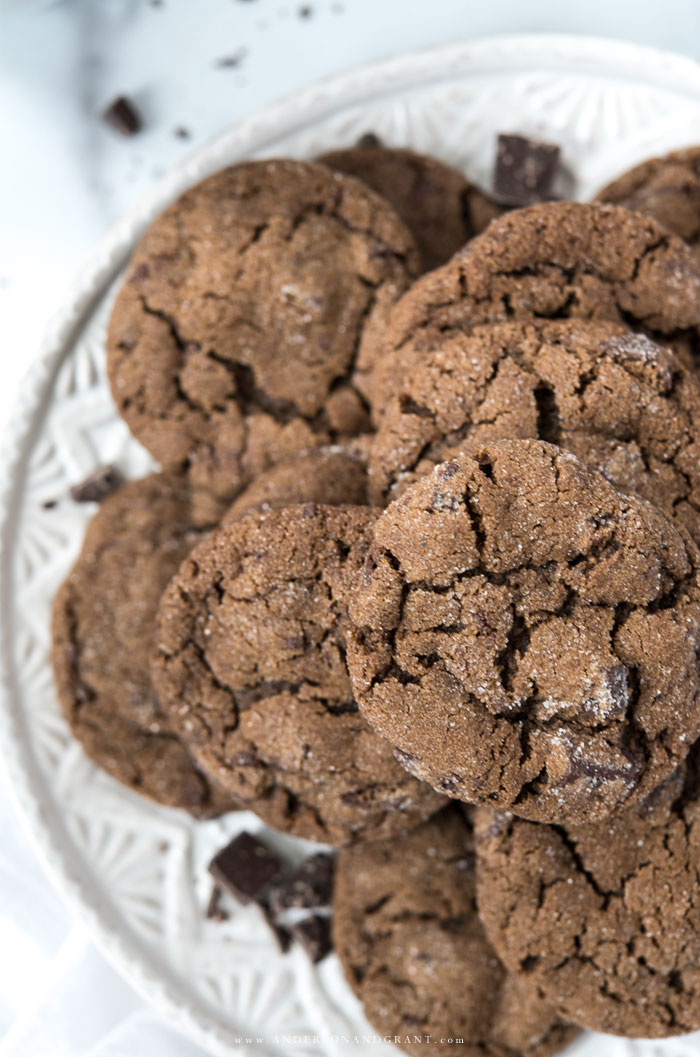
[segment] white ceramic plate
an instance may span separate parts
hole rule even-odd
[[[626,167],[652,154],[700,142],[700,67],[690,60],[644,48],[583,38],[529,36],[497,38],[404,56],[359,70],[308,89],[221,135],[162,180],[148,198],[112,230],[78,283],[20,396],[16,417],[2,450],[0,490],[1,549],[0,734],[12,787],[48,870],[107,955],[144,996],[214,1054],[340,1055],[395,1051],[381,1042],[362,1042],[371,1031],[343,980],[334,956],[314,970],[299,950],[281,958],[255,909],[239,907],[225,924],[206,921],[207,861],[235,830],[259,824],[247,813],[204,824],[146,802],[96,770],[71,738],[54,695],[49,662],[49,617],[52,595],[77,554],[91,509],[67,500],[68,487],[105,462],[117,462],[129,477],[145,473],[153,464],[114,412],[105,377],[104,334],[114,285],[143,227],[183,189],[226,163],[273,154],[311,157],[322,150],[352,144],[361,133],[373,130],[390,144],[414,146],[456,164],[477,181],[488,184],[496,132],[517,130],[558,142],[575,180],[575,196],[585,198]],[[586,1035],[571,1049],[580,1057],[700,1055],[700,1035],[663,1043],[630,1042]],[[295,844],[279,837],[288,850]]]

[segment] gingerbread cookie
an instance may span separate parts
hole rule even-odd
[[[368,1019],[383,1036],[391,1036],[406,1052],[435,1053],[445,1057],[544,1057],[563,1048],[577,1032],[563,1024],[529,983],[505,972],[487,939],[477,915],[472,829],[459,809],[451,806],[403,837],[361,844],[340,850],[336,866],[333,911],[334,943],[349,985],[362,1002]]]
[[[348,662],[358,703],[371,726],[395,745],[408,770],[453,797],[508,809],[531,820],[572,824],[602,818],[624,804],[640,801],[675,769],[700,731],[700,556],[692,539],[642,498],[623,495],[568,452],[538,441],[502,441],[438,466],[386,510],[375,525],[372,546],[351,596]]]
[[[374,418],[378,421],[402,375],[451,336],[467,333],[480,323],[498,323],[516,319],[572,317],[623,322],[654,337],[672,338],[687,359],[700,319],[700,271],[690,247],[648,218],[613,205],[566,203],[548,203],[512,212],[498,219],[445,266],[419,280],[397,304],[381,342],[367,344],[358,360],[359,381],[371,394]]]
[[[90,757],[120,782],[163,804],[184,808],[195,815],[214,815],[233,806],[231,796],[220,792],[196,766],[163,712],[150,680],[150,663],[157,606],[165,586],[189,551],[204,535],[202,527],[195,527],[190,493],[183,483],[164,475],[156,474],[128,484],[104,501],[89,526],[80,556],[53,603],[52,658],[59,700],[73,733]]]
[[[376,434],[370,465],[371,497],[376,504],[384,505],[443,461],[496,439],[535,438],[558,444],[604,474],[619,490],[638,493],[684,523],[700,543],[700,384],[669,350],[616,324],[567,320],[526,322],[477,327],[470,335],[454,335],[434,350],[401,381]]]
[[[466,179],[459,171],[431,157],[407,149],[387,148],[377,141],[375,145],[335,151],[322,155],[318,160],[333,169],[358,178],[388,201],[412,233],[420,252],[423,271],[429,271],[443,264],[470,239],[485,229],[490,221],[504,212],[503,208]]]
[[[604,187],[596,196],[596,200],[623,206],[652,218],[669,231],[679,236],[695,247],[700,240],[700,146],[672,152],[664,156],[650,159],[636,166]],[[696,248],[696,258],[700,260]]]
[[[262,512],[296,504],[311,503],[330,505],[367,505],[367,462],[359,455],[342,448],[324,448],[304,453],[278,463],[255,480],[236,500],[230,508],[224,520],[229,521],[238,519],[246,514]]]
[[[153,667],[154,682],[167,711],[203,768],[271,825],[294,834],[331,843],[390,835],[406,830],[432,814],[444,801],[428,786],[409,776],[394,758],[392,747],[372,731],[357,710],[345,664],[346,609],[350,582],[362,564],[376,514],[364,507],[325,507],[310,504],[246,516],[223,526],[189,556],[165,592],[158,615],[159,641]]]
[[[535,825],[499,812],[480,811],[477,826],[479,911],[490,938],[507,967],[525,984],[530,984],[567,1019],[594,1030],[634,1037],[665,1037],[700,1029],[700,779],[697,745],[684,768],[644,803],[603,822],[567,827]]]
[[[411,236],[386,202],[359,182],[320,165],[293,161],[258,161],[227,168],[187,191],[154,222],[137,247],[114,307],[108,335],[108,368],[113,397],[132,431],[165,468],[186,471],[192,485],[231,498],[253,478],[282,457],[368,429],[364,402],[350,380],[356,355],[383,325],[389,310],[417,272],[418,260]]]

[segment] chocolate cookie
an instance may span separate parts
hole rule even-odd
[[[373,446],[370,465],[371,499],[383,506],[440,462],[496,439],[533,438],[558,444],[604,474],[619,490],[636,492],[684,522],[700,543],[700,384],[672,353],[641,334],[635,334],[616,324],[568,320],[505,324],[475,328],[471,335],[454,335],[432,351],[401,382],[386,411]]]
[[[367,429],[368,420],[364,402],[350,380],[356,355],[383,324],[390,308],[418,270],[418,260],[411,236],[386,202],[359,182],[320,165],[291,161],[258,161],[227,168],[187,191],[154,222],[137,247],[114,308],[108,334],[108,368],[113,397],[133,433],[166,468],[187,471],[191,484],[231,498],[255,476],[282,457]]]
[[[680,764],[700,730],[700,608],[699,553],[692,539],[642,498],[624,495],[570,454],[540,441],[501,441],[439,466],[390,506],[375,524],[372,546],[351,598],[348,663],[360,709],[375,730],[394,744],[409,771],[455,798],[507,808],[531,820],[572,824],[604,817],[620,806],[641,800]]]
[[[472,237],[485,229],[490,221],[504,212],[503,208],[467,180],[459,171],[431,157],[406,149],[389,148],[378,143],[374,146],[334,151],[321,156],[318,160],[333,169],[358,178],[389,201],[413,235],[421,255],[423,271],[431,270],[443,264]]]
[[[190,494],[182,483],[158,473],[126,485],[104,501],[88,528],[80,556],[53,603],[52,658],[58,697],[71,729],[89,756],[122,783],[161,803],[186,809],[196,816],[214,815],[233,806],[231,797],[218,791],[196,766],[164,714],[150,681],[150,666],[156,610],[166,584],[204,531],[195,527]]]
[[[345,663],[346,608],[350,581],[361,565],[376,514],[364,507],[324,507],[308,504],[245,517],[223,526],[189,556],[165,593],[158,615],[159,641],[153,668],[154,681],[165,707],[203,768],[271,825],[296,835],[338,844],[351,839],[387,836],[407,829],[433,813],[444,801],[429,787],[408,776],[395,759],[390,745],[372,732],[356,708]]]
[[[506,965],[524,983],[529,983],[567,1019],[591,1029],[634,1037],[664,1037],[700,1029],[700,780],[696,746],[683,773],[674,775],[649,801],[603,822],[570,827],[536,825],[482,808],[477,826],[479,912],[490,938]]]
[[[419,280],[397,304],[381,342],[366,344],[358,361],[359,384],[370,390],[374,418],[379,419],[399,379],[428,353],[453,336],[467,333],[480,323],[497,323],[517,319],[573,317],[623,322],[657,337],[672,338],[686,357],[700,319],[700,272],[690,247],[651,220],[616,206],[565,202],[544,204],[512,212],[498,219],[445,266]]]
[[[362,1002],[372,1026],[408,1052],[435,1053],[445,1057],[544,1057],[566,1046],[576,1031],[563,1025],[531,984],[505,972],[486,937],[476,912],[473,834],[460,810],[451,806],[403,837],[362,844],[341,850],[337,858],[333,913],[334,943],[349,985]]]
[[[695,248],[700,240],[700,147],[693,147],[648,160],[636,166],[609,184],[598,193],[597,200],[623,206],[652,218],[669,231],[681,237]],[[700,259],[696,247],[696,259]]]
[[[304,453],[278,463],[255,480],[235,501],[226,515],[225,521],[236,520],[248,513],[257,513],[292,505],[311,503],[330,505],[367,505],[367,468],[363,458],[342,448],[324,448]]]

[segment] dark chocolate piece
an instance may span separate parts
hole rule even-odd
[[[138,133],[143,125],[141,115],[130,100],[124,96],[119,96],[103,112],[103,120],[122,136],[130,136]]]
[[[244,904],[260,897],[268,887],[280,878],[283,866],[279,857],[258,838],[247,832],[242,832],[235,838],[213,858],[209,866],[209,871],[219,884]]]
[[[174,129],[174,134],[176,138],[183,139],[189,139],[191,134],[188,128],[184,126],[179,126]]]
[[[124,482],[123,476],[117,468],[111,465],[107,465],[100,468],[87,477],[84,481],[71,487],[70,496],[76,502],[101,502],[120,488]]]
[[[211,920],[219,922],[228,920],[229,916],[228,912],[221,906],[222,888],[217,884],[213,885],[206,911],[206,917]]]
[[[270,903],[267,898],[262,898],[256,901],[265,921],[273,935],[278,946],[282,954],[286,954],[291,945],[292,937],[289,929],[276,921],[271,908]]]
[[[278,914],[291,907],[313,908],[327,906],[331,903],[334,859],[326,853],[318,853],[308,858],[297,868],[271,889],[270,896],[270,906],[273,913]]]
[[[331,929],[330,918],[312,915],[291,926],[290,930],[294,939],[298,941],[314,964],[320,961],[332,950]]]
[[[554,196],[554,183],[559,166],[560,150],[558,146],[516,135],[500,134],[498,140],[493,184],[495,196],[510,204],[524,206],[551,200]]]
[[[59,502],[55,499],[50,499],[46,500],[42,503],[42,509],[49,510],[55,508]]]
[[[358,139],[355,145],[356,149],[376,149],[384,147],[382,141],[374,132],[367,132]]]

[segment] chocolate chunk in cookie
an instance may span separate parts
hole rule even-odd
[[[566,1027],[528,981],[507,973],[493,951],[477,916],[474,847],[472,830],[459,809],[452,806],[403,837],[357,845],[340,851],[337,864],[333,924],[334,943],[350,987],[363,1004],[368,1019],[381,1034],[391,1036],[410,1053],[434,1053],[444,1057],[543,1057],[557,1052],[573,1038],[576,1030]]]
[[[700,384],[673,353],[642,334],[636,334],[617,324],[567,320],[527,322],[478,327],[469,335],[454,335],[432,351],[400,382],[384,416],[373,445],[370,466],[371,498],[383,506],[440,463],[495,439],[532,438],[556,443],[599,471],[621,491],[638,493],[684,523],[700,543]]]
[[[126,485],[104,501],[89,526],[79,559],[58,593],[54,605],[52,658],[59,700],[73,732],[91,758],[122,783],[163,804],[184,808],[195,815],[213,815],[232,807],[232,798],[218,791],[193,762],[189,753],[165,716],[149,676],[157,605],[168,581],[204,532],[193,515],[191,495],[183,483],[164,475],[156,474]]]
[[[695,248],[696,258],[700,261],[698,246],[700,239],[700,147],[693,147],[648,160],[636,166],[609,184],[598,193],[597,200],[622,206],[650,217],[667,229],[687,241]]]
[[[359,182],[320,165],[280,160],[246,163],[223,170],[186,192],[156,220],[138,245],[113,309],[108,336],[108,369],[113,396],[130,429],[164,467],[186,471],[191,484],[231,499],[254,477],[284,456],[366,430],[368,423],[366,408],[350,378],[358,351],[382,328],[389,310],[418,269],[412,237],[386,202]]]
[[[544,318],[583,318],[625,323],[658,338],[671,339],[688,360],[700,320],[700,269],[690,248],[650,219],[609,204],[548,203],[512,212],[498,219],[445,266],[419,280],[397,304],[380,344],[367,344],[358,360],[359,383],[370,393],[374,418],[379,420],[401,378],[436,347],[455,336],[461,336],[480,324]]]
[[[524,983],[529,983],[568,1020],[594,1030],[633,1037],[665,1037],[700,1029],[700,816],[697,746],[691,753],[686,767],[672,777],[650,800],[602,822],[563,827],[534,824],[483,808],[478,812],[477,831],[479,911],[488,934],[504,964]]]
[[[330,152],[317,159],[333,169],[358,178],[388,201],[412,233],[420,252],[423,271],[429,271],[443,264],[472,237],[485,229],[492,220],[505,210],[470,182],[457,170],[431,157],[408,150],[377,145]]]
[[[308,504],[249,516],[223,526],[198,547],[184,563],[164,595],[159,614],[159,643],[153,669],[154,681],[166,709],[200,764],[234,795],[274,827],[301,836],[333,843],[388,835],[408,829],[435,811],[443,801],[430,787],[409,776],[396,761],[390,745],[371,731],[357,709],[344,659],[349,585],[362,564],[376,514],[364,507],[324,507]]]
[[[622,805],[643,799],[680,764],[700,730],[700,555],[690,536],[641,498],[624,495],[569,453],[539,441],[502,441],[441,464],[383,512],[374,529],[372,546],[351,596],[348,663],[361,712],[376,731],[396,745],[408,770],[452,797],[507,809],[532,820],[571,824],[603,818]]]
[[[236,520],[245,515],[302,503],[313,503],[329,505],[366,505],[368,484],[366,464],[363,458],[342,448],[326,448],[303,453],[295,457],[281,461],[254,480],[235,501],[228,512],[225,520]]]

